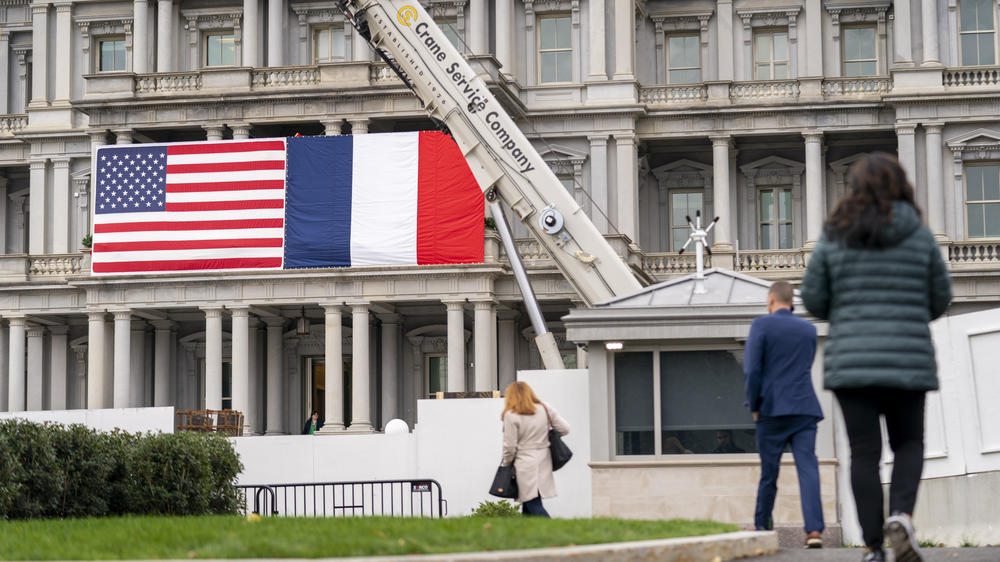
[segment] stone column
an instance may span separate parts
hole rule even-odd
[[[12,108],[18,113],[25,113],[29,105],[31,94],[28,87],[27,76],[27,72],[31,57],[31,51],[30,47],[20,46],[12,49],[18,58],[18,81],[17,94],[19,98]]]
[[[905,0],[893,3],[893,32],[895,48],[894,66],[912,67],[911,23],[912,19],[910,13],[911,9],[910,2]]]
[[[128,128],[123,128],[119,129],[115,129],[112,131],[115,135],[116,139],[115,145],[126,145],[133,144],[133,133],[132,129]]]
[[[146,323],[138,319],[131,324],[130,387],[129,407],[147,407],[151,405],[147,399],[148,394],[146,380]]]
[[[520,314],[516,311],[500,311],[499,316],[499,339],[498,370],[499,386],[501,391],[505,390],[508,385],[516,380],[516,363],[518,338],[517,331],[517,319]]]
[[[330,433],[343,431],[345,427],[343,400],[344,379],[343,374],[343,335],[342,314],[340,305],[330,304],[324,306],[325,314],[325,423],[320,433]]]
[[[206,132],[206,140],[211,141],[216,141],[223,140],[223,125],[203,125],[203,128]]]
[[[271,435],[277,435],[285,433],[283,419],[284,415],[283,411],[284,395],[282,388],[283,373],[282,368],[282,345],[284,318],[264,318],[267,328],[267,400],[266,423],[267,427],[266,434]]]
[[[824,76],[823,63],[823,56],[824,44],[822,20],[824,13],[822,0],[807,0],[805,8],[805,21],[806,60],[803,68],[797,69],[798,76],[819,77]],[[797,48],[796,42],[794,42],[793,29],[797,15],[790,16],[789,49]],[[750,61],[744,61],[744,64],[750,64]],[[788,63],[792,64],[791,58]]]
[[[616,147],[617,159],[616,164],[618,208],[618,229],[621,234],[625,234],[634,242],[638,242],[638,220],[637,159],[635,139],[635,133],[614,133]]]
[[[591,167],[590,189],[593,206],[591,214],[591,220],[600,233],[607,234],[609,230],[606,214],[609,208],[608,201],[607,134],[597,136],[589,136]]]
[[[716,36],[718,47],[717,74],[716,79],[722,81],[731,81],[735,79],[733,58],[734,54],[733,4],[732,0],[717,0],[717,32]]]
[[[170,357],[173,350],[171,344],[171,329],[174,323],[166,319],[152,322],[155,329],[154,342],[154,375],[153,404],[157,407],[171,406],[170,387]]]
[[[86,409],[86,396],[87,390],[86,386],[87,368],[87,351],[85,346],[78,346],[73,348],[76,360],[76,367],[74,379],[72,383],[74,396],[70,407],[73,409]]]
[[[217,410],[222,410],[222,308],[202,308],[205,314],[205,331],[206,353],[205,361],[206,365],[205,376],[205,401],[206,409]]]
[[[492,301],[475,301],[474,306],[474,350],[475,354],[474,383],[473,391],[483,391],[494,390],[497,384],[496,371],[496,357],[492,350],[490,339],[494,332],[489,323],[492,319],[495,305]]]
[[[243,23],[242,27],[243,31],[242,46],[243,51],[242,62],[243,66],[250,67],[259,67],[259,9],[258,0],[243,0]]]
[[[101,310],[97,311],[88,311],[88,345],[87,349],[88,357],[87,394],[86,409],[102,409],[106,407],[104,395],[106,363],[105,324],[106,311]]]
[[[98,131],[87,131],[90,138],[91,158],[91,162],[96,164],[98,148],[106,144],[107,140],[107,131],[102,130]],[[95,199],[96,201],[96,173],[89,176],[90,187],[88,197],[88,205],[91,209],[96,208]],[[90,224],[90,214],[87,212],[87,233],[91,233]]]
[[[90,196],[89,189],[90,180],[89,176],[70,179],[73,190],[72,196],[76,199],[75,211],[76,217],[76,231],[70,236],[69,249],[72,252],[78,250],[82,247],[82,239],[90,232],[89,223]]]
[[[899,161],[906,174],[908,180],[916,189],[916,166],[915,143],[915,133],[916,125],[912,124],[896,124],[897,144],[897,152]]]
[[[133,52],[132,71],[136,74],[143,74],[148,72],[149,40],[149,32],[148,19],[149,11],[148,0],[133,0]]]
[[[607,81],[605,38],[605,0],[590,0],[588,4],[588,16],[589,20],[588,39],[589,56],[588,63],[587,81]]]
[[[65,410],[69,408],[69,403],[67,391],[67,381],[69,370],[69,342],[67,338],[70,326],[49,326],[49,332],[52,357],[49,361],[49,410]]]
[[[231,351],[232,367],[231,371],[232,381],[232,409],[244,413],[244,434],[249,434],[250,429],[247,424],[246,415],[250,405],[249,397],[250,389],[249,322],[249,307],[231,307],[232,316]]]
[[[172,0],[157,0],[158,11],[157,26],[157,59],[156,72],[174,72],[173,52],[174,46],[178,40],[173,36],[174,26],[173,18],[174,17]]]
[[[7,411],[9,400],[9,386],[10,382],[9,371],[10,366],[9,345],[9,330],[0,318],[0,412]]]
[[[495,0],[496,21],[495,38],[496,57],[500,64],[502,75],[513,76],[516,71],[514,67],[513,44],[514,36],[512,24],[514,17],[514,9],[513,0]],[[603,47],[603,37],[600,45]],[[591,49],[595,48],[592,43]]]
[[[824,174],[822,160],[822,147],[823,133],[819,131],[810,131],[803,133],[805,139],[806,173],[806,247],[812,247],[819,239],[823,225],[825,195],[823,185]]]
[[[236,124],[231,126],[233,133],[233,140],[246,140],[250,138],[251,125],[247,124]]]
[[[462,392],[466,390],[465,363],[464,311],[464,301],[445,301],[447,312],[447,392]]]
[[[26,411],[43,411],[44,375],[44,338],[45,330],[42,326],[34,325],[29,325],[26,330],[27,340],[27,363],[26,386]]]
[[[6,29],[0,29],[0,76],[5,77],[5,83],[9,83],[14,82],[13,78],[10,73],[9,61],[10,53],[10,32]],[[0,97],[0,115],[10,114],[9,93],[5,86]]]
[[[386,314],[378,316],[381,321],[381,350],[382,354],[381,363],[382,368],[381,372],[382,380],[381,427],[384,431],[387,421],[400,417],[399,402],[398,398],[399,392],[398,376],[399,372],[399,349],[401,316],[397,314]]]
[[[8,378],[8,411],[13,412],[25,411],[26,385],[26,365],[25,361],[26,345],[26,319],[22,317],[9,317],[9,338],[8,355],[9,359]]]
[[[113,408],[125,408],[130,407],[131,381],[130,371],[131,367],[131,310],[117,310],[113,311],[114,319],[114,344],[113,375]]]
[[[486,0],[470,0],[469,5],[469,16],[466,22],[466,27],[469,39],[468,46],[472,54],[478,55],[487,54],[487,30],[486,26],[488,21],[487,10],[488,4]]]
[[[285,9],[284,0],[268,0],[268,58],[267,65],[271,67],[284,66],[284,29]]]
[[[7,177],[0,176],[0,217],[7,217],[8,186],[9,180]],[[7,247],[6,224],[4,227],[0,227],[0,255],[7,254]],[[5,407],[6,402],[0,399],[0,407]],[[0,360],[0,370],[7,362]],[[0,382],[0,393],[5,386]],[[4,337],[0,336],[0,341],[4,341]],[[1,94],[0,99],[5,98]],[[1,57],[3,52],[0,52]]]
[[[48,40],[48,5],[40,5],[36,4],[31,7],[32,19],[32,91],[31,100],[28,106],[32,108],[48,106],[47,90],[48,64],[47,48]]]
[[[369,125],[370,119],[366,118],[350,119],[349,121],[351,128],[351,135],[367,134]]]
[[[334,119],[330,120],[322,121],[322,125],[324,126],[324,136],[340,136],[342,132],[343,119]]]
[[[260,322],[257,317],[251,316],[248,320],[248,329],[249,333],[248,342],[249,367],[250,369],[249,406],[244,418],[245,427],[243,435],[263,435],[264,426],[260,421],[264,407],[262,403],[264,381],[263,377],[264,369],[262,363],[263,356],[261,342],[261,336],[259,328]]]
[[[937,10],[937,6],[938,0],[921,0],[922,14],[923,60],[920,66],[940,66],[941,64],[939,53],[938,32],[938,26],[939,22]]]
[[[730,237],[730,227],[733,223],[730,207],[730,162],[729,153],[732,140],[728,135],[710,136],[713,144],[713,195],[714,214],[720,218],[713,231],[714,239],[713,250],[718,249],[728,250],[732,248]],[[706,217],[707,221],[715,217]]]
[[[356,432],[372,432],[370,410],[370,382],[369,307],[368,303],[355,303],[351,305],[352,313],[352,416],[350,430]]]
[[[73,64],[74,54],[71,49],[72,25],[72,11],[73,7],[71,2],[55,4],[56,10],[56,37],[60,39],[56,41],[55,54],[55,84],[53,104],[64,106],[68,105],[71,97],[71,80],[73,76]]]
[[[30,161],[29,192],[29,254],[40,255],[47,253],[46,243],[47,226],[46,222],[47,194],[46,186],[47,166],[47,160],[34,160]]]
[[[635,80],[633,71],[634,65],[635,37],[635,9],[633,0],[614,0],[615,30],[615,67],[613,79],[618,80]]]
[[[26,215],[25,210],[26,204],[24,195],[8,195],[12,205],[14,213],[14,226],[13,235],[8,243],[13,253],[23,253],[27,252],[26,236],[29,227],[26,223]]]
[[[927,193],[927,207],[928,225],[937,240],[942,241],[947,238],[945,220],[945,194],[943,172],[942,152],[943,148],[942,133],[944,125],[940,123],[924,124],[925,132]]]
[[[52,235],[52,252],[56,254],[64,254],[77,249],[71,245],[69,231],[69,227],[71,223],[71,209],[70,198],[72,187],[69,172],[70,158],[53,159],[53,212]]]
[[[351,28],[352,44],[352,60],[358,62],[365,62],[371,60],[371,51],[369,45],[361,35]]]

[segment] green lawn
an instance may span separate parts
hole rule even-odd
[[[58,520],[0,521],[0,560],[179,559],[190,558],[321,557],[416,554],[546,547],[702,535],[736,531],[737,526],[704,521],[642,521],[607,519],[545,520],[522,518],[451,518],[438,520],[390,518],[266,518],[254,522],[235,516],[205,516],[201,517],[140,517]]]

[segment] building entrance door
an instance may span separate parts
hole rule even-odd
[[[311,364],[311,384],[308,399],[307,409],[310,414],[312,410],[318,411],[320,418],[327,423],[331,421],[327,418],[325,394],[328,390],[326,383],[326,365],[324,359],[312,359]],[[351,373],[351,360],[346,358],[343,362],[343,383],[341,395],[343,403],[344,419],[345,426],[350,424],[351,417],[351,398],[352,394]]]

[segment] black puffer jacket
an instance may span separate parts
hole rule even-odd
[[[921,224],[915,209],[908,202],[893,202],[891,224],[883,233],[884,247],[867,249],[849,247],[822,237],[815,248],[801,286],[801,296],[807,309],[817,318],[829,320],[830,328],[824,351],[825,387],[829,389],[872,387],[888,387],[915,390],[933,390],[938,388],[935,356],[928,323],[945,313],[951,299],[950,279],[938,246],[929,230]]]

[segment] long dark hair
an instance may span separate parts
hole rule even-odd
[[[906,201],[912,205],[919,217],[920,211],[914,200],[914,189],[907,180],[906,175],[895,156],[882,152],[874,152],[863,156],[850,167],[846,179],[848,193],[838,204],[823,228],[828,238],[842,242],[849,247],[879,247],[885,245],[882,236],[892,217],[892,201]]]

